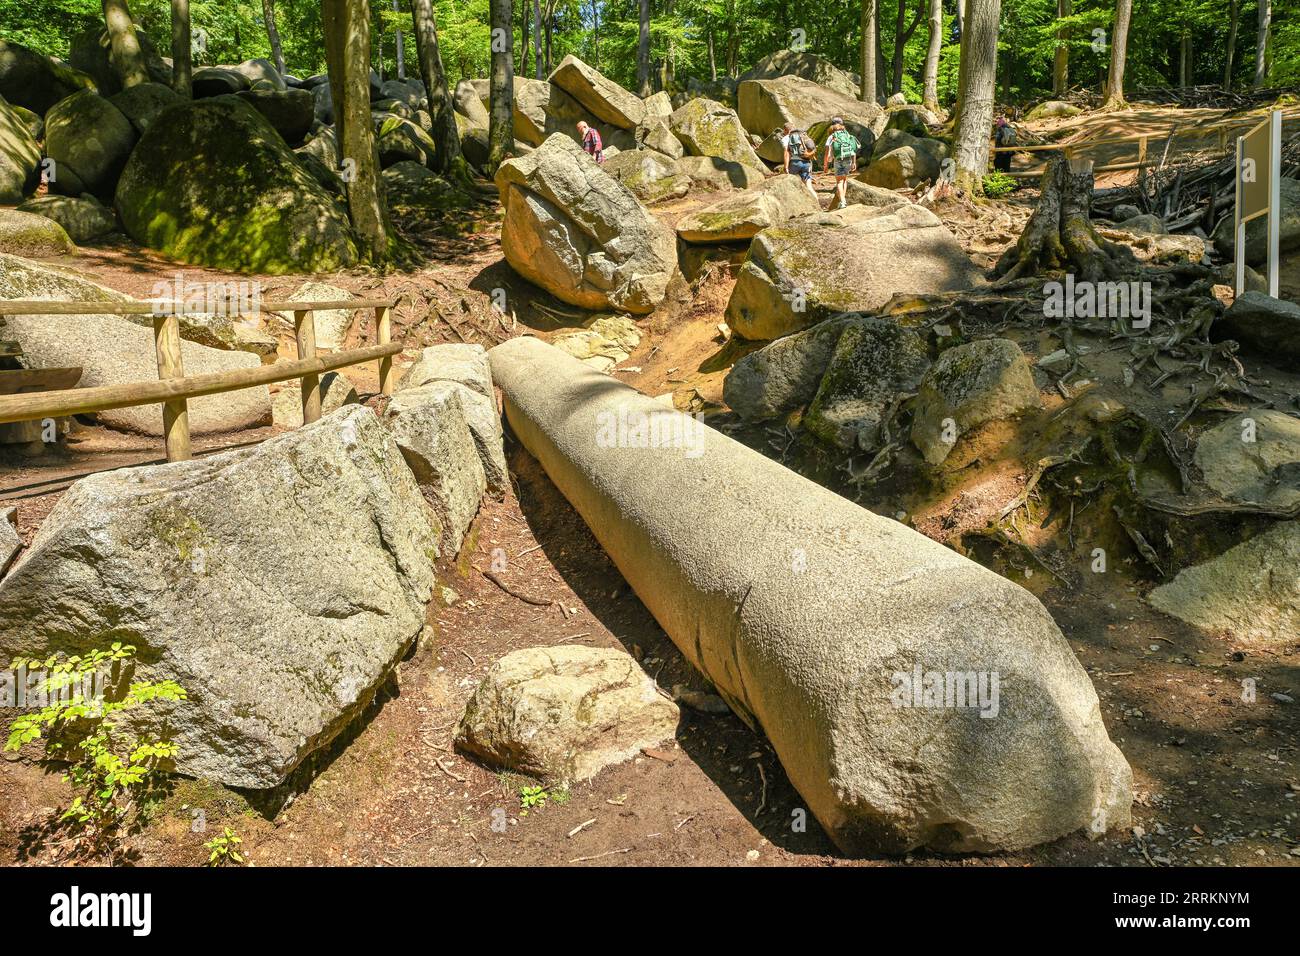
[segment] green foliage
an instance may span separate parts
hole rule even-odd
[[[522,786],[519,792],[522,815],[527,815],[528,811],[534,809],[541,809],[546,806],[549,796],[545,787],[537,786]]]
[[[994,171],[985,175],[982,180],[983,193],[989,197],[996,198],[1012,192],[1016,187],[1016,179],[1002,172]]]
[[[116,642],[107,650],[93,650],[61,660],[55,655],[43,661],[16,657],[10,667],[47,672],[39,690],[49,695],[49,703],[36,712],[21,715],[13,720],[4,750],[13,751],[44,737],[46,761],[68,763],[63,779],[70,784],[76,796],[60,817],[77,828],[88,847],[96,853],[109,852],[116,834],[137,824],[142,804],[157,794],[164,782],[164,768],[176,755],[176,746],[165,739],[139,739],[120,731],[118,715],[157,702],[186,701],[186,691],[174,681],[131,681],[122,693],[127,662],[135,655],[135,647]],[[102,698],[88,700],[82,693],[84,677],[106,671],[106,692]]]
[[[222,834],[203,844],[204,849],[209,851],[207,865],[211,867],[217,867],[230,864],[239,865],[245,862],[243,856],[239,853],[237,848],[243,841],[231,827],[225,827]]]

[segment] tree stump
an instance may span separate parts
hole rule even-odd
[[[1092,282],[1113,280],[1138,272],[1138,262],[1130,248],[1109,241],[1099,235],[1091,223],[1090,208],[1094,179],[1092,160],[1068,160],[1063,154],[1055,154],[1041,178],[1039,202],[1016,245],[1005,252],[995,267],[995,275],[1006,281],[1046,272],[1062,271],[1074,273],[1078,278]]]

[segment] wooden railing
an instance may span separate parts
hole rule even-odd
[[[153,381],[67,389],[0,396],[0,423],[60,417],[156,403],[163,404],[163,431],[168,461],[187,461],[191,456],[187,399],[300,378],[304,424],[318,420],[321,413],[320,376],[324,372],[377,359],[381,394],[393,394],[393,356],[403,350],[401,344],[391,342],[391,300],[364,300],[260,303],[257,314],[293,312],[298,360],[186,377],[183,367],[179,318],[185,308],[179,303],[75,301],[0,301],[0,315],[152,315],[159,380]],[[317,355],[314,314],[318,310],[375,310],[377,344],[325,355]]]

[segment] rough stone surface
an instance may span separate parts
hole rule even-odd
[[[1287,300],[1275,299],[1261,291],[1247,291],[1236,298],[1220,319],[1212,327],[1212,336],[1217,339],[1234,339],[1257,350],[1271,362],[1280,361],[1293,367],[1300,363],[1300,306]]]
[[[756,167],[742,163],[704,156],[685,156],[677,161],[677,167],[680,172],[690,177],[693,186],[715,190],[734,189],[747,189],[758,185],[764,181],[764,174]]]
[[[638,314],[650,313],[663,299],[669,282],[676,271],[676,248],[672,232],[644,209],[633,193],[588,157],[577,144],[563,135],[553,135],[533,153],[503,162],[495,177],[505,211],[501,239],[504,256],[517,273],[564,301],[588,309],[614,308]]]
[[[1041,406],[1041,399],[1028,361],[1014,341],[996,338],[974,341],[944,351],[922,380],[916,403],[911,439],[932,466],[944,461],[961,435],[986,422],[1011,417]]]
[[[398,383],[395,391],[399,393],[407,389],[437,390],[458,393],[462,410],[474,439],[490,490],[500,492],[507,486],[509,479],[504,454],[502,426],[497,409],[489,362],[482,346],[455,343],[427,347]]]
[[[856,179],[848,179],[846,183],[846,199],[849,204],[858,204],[870,206],[889,207],[908,204],[909,201],[892,190],[882,187],[871,185]]]
[[[302,394],[300,382],[285,382],[272,400],[272,423],[278,427],[295,428],[303,426]],[[346,405],[359,403],[359,397],[350,380],[342,372],[330,371],[320,376],[321,414],[325,416]]]
[[[669,119],[671,130],[691,156],[712,157],[749,166],[761,173],[764,168],[735,112],[722,104],[712,100],[698,98],[689,101],[673,113]]]
[[[740,80],[766,80],[788,75],[794,75],[813,82],[839,95],[856,99],[859,91],[859,78],[857,74],[842,70],[825,58],[811,52],[782,49],[761,59],[749,70],[741,74]]]
[[[778,176],[767,180],[754,189],[730,195],[716,203],[690,213],[677,222],[677,234],[683,241],[695,243],[711,243],[749,240],[762,230],[794,218],[821,212],[820,204],[794,176]]]
[[[387,407],[384,420],[443,530],[442,554],[453,557],[460,552],[466,531],[477,512],[487,485],[486,474],[464,412],[462,396],[464,390],[440,387],[435,383],[421,387],[404,389],[393,396]]]
[[[111,96],[109,101],[125,115],[138,134],[143,134],[147,129],[167,108],[181,102],[181,97],[169,87],[162,84],[150,82],[139,84],[125,89]]]
[[[668,116],[655,116],[647,118],[635,131],[635,140],[640,147],[660,153],[675,161],[685,156],[685,149],[680,141],[672,131]]]
[[[269,121],[245,101],[233,96],[198,100],[169,110],[166,121],[151,125],[131,155],[117,188],[116,205],[127,233],[137,241],[179,261],[237,271],[275,274],[337,271],[355,264],[358,255],[345,209],[302,166]]]
[[[466,80],[460,80],[455,87],[453,99],[455,109],[477,126],[485,128],[489,125],[490,115],[487,109],[479,98],[473,84]]]
[[[117,218],[112,209],[100,203],[88,194],[84,197],[73,197],[49,194],[30,199],[18,206],[18,211],[43,216],[58,224],[72,241],[79,244],[91,241],[117,231],[119,227]]]
[[[600,422],[612,414],[673,416],[677,414],[534,339],[518,337],[490,350],[494,379],[502,389],[512,430],[538,460],[666,632],[734,710],[767,735],[795,788],[836,844],[846,853],[901,852],[923,846],[942,852],[990,852],[1047,842],[1079,829],[1123,829],[1130,820],[1131,770],[1105,732],[1095,691],[1063,636],[1037,598],[1007,580],[895,521],[874,514],[701,424],[690,456],[680,446],[599,442]],[[915,672],[997,674],[1001,688],[995,717],[989,707],[919,706],[899,685]]]
[[[747,131],[764,136],[782,128],[785,123],[806,131],[815,124],[837,116],[869,128],[881,118],[883,113],[879,106],[862,102],[855,97],[839,94],[815,82],[793,75],[786,75],[771,79],[742,81],[738,89],[738,117]]]
[[[925,343],[918,334],[888,319],[865,318],[850,323],[843,330],[816,395],[802,421],[805,428],[821,440],[846,450],[869,451],[879,447],[881,426],[889,409],[901,396],[915,392],[930,362]]]
[[[75,196],[89,191],[102,199],[112,199],[120,176],[139,137],[128,118],[109,101],[87,90],[60,101],[46,115],[46,155],[57,164],[50,185],[54,191]]]
[[[916,204],[887,208],[852,205],[841,211],[808,216],[765,229],[752,240],[748,257],[741,269],[726,310],[728,325],[747,339],[773,339],[807,327],[835,314],[876,310],[897,293],[927,293],[970,288],[979,284],[982,278],[956,240],[932,213]]]
[[[550,75],[549,82],[567,93],[599,120],[624,129],[635,129],[645,117],[646,109],[643,101],[571,53],[565,57]]]
[[[723,398],[729,408],[747,420],[758,420],[782,416],[813,401],[842,332],[854,317],[827,320],[807,329],[776,340],[744,356],[735,363],[724,380]]]
[[[42,116],[57,102],[83,89],[95,89],[95,83],[89,76],[19,44],[0,39],[0,95],[11,104],[29,109]]]
[[[1264,532],[1206,562],[1180,571],[1172,581],[1154,589],[1148,598],[1153,608],[1211,632],[1225,632],[1230,639],[1266,640],[1281,646],[1292,641],[1300,625],[1300,553],[1300,521],[1279,522]]]
[[[1300,420],[1279,411],[1268,409],[1253,409],[1224,421],[1203,433],[1197,441],[1194,459],[1208,486],[1223,498],[1237,502],[1257,504],[1270,509],[1290,509],[1300,503]]]
[[[553,346],[600,371],[608,373],[618,364],[630,356],[641,340],[640,330],[632,320],[622,316],[603,316],[590,320],[583,329],[560,332],[550,341]]]
[[[29,212],[0,208],[0,252],[32,258],[45,258],[67,255],[75,252],[75,246],[66,232],[59,223],[42,215]]]
[[[75,316],[41,316],[7,315],[0,323],[0,336],[18,340],[23,348],[22,364],[28,368],[83,367],[79,387],[151,381],[158,379],[153,331],[111,314]],[[101,286],[79,273],[49,267],[17,257],[0,254],[0,299],[96,301],[125,301],[130,298]],[[191,432],[198,434],[235,430],[255,426],[269,419],[270,403],[266,386],[188,399]],[[190,342],[182,342],[182,359],[186,374],[199,374],[259,366],[258,357],[245,352],[221,351]],[[160,405],[148,405],[97,412],[98,420],[110,426],[151,435],[162,435],[162,414]]]
[[[1066,118],[1075,116],[1082,112],[1080,108],[1064,101],[1050,100],[1039,104],[1029,111],[1025,118],[1029,121],[1048,118]]]
[[[649,204],[683,197],[689,190],[691,181],[689,177],[680,173],[674,160],[662,153],[649,149],[633,149],[619,152],[612,157],[606,154],[605,171],[631,190],[640,201]]]
[[[354,320],[354,311],[349,309],[326,309],[313,312],[317,348],[335,351],[343,349]],[[313,302],[347,301],[354,298],[351,293],[336,286],[314,280],[308,280],[286,299],[291,302]],[[293,314],[289,313],[280,315],[281,326],[289,330],[293,330]]]
[[[326,744],[362,710],[424,625],[438,540],[433,518],[397,448],[371,410],[353,405],[304,428],[253,447],[185,462],[104,472],[76,482],[60,500],[0,589],[0,656],[81,652],[117,640],[137,646],[137,676],[178,679],[191,699],[156,709],[174,730],[180,772],[231,786],[261,788],[277,785],[310,752]]]
[[[4,100],[0,98],[0,204],[11,205],[20,203],[27,196],[34,192],[39,182],[41,152],[30,130],[16,111]]]
[[[254,89],[236,94],[244,99],[266,118],[270,124],[291,147],[302,143],[310,130],[315,116],[315,101],[312,93],[302,89]]]
[[[514,651],[494,663],[468,703],[455,733],[456,747],[493,765],[542,779],[550,783],[573,783],[591,778],[606,766],[624,761],[675,735],[679,717],[678,706],[658,693],[653,680],[628,653],[620,650],[563,645]]]
[[[16,556],[23,546],[22,540],[16,531],[16,509],[11,508],[4,514],[0,515],[0,578],[5,573]]]

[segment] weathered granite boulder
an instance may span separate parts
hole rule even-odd
[[[62,100],[49,110],[46,117],[46,154],[56,165],[49,185],[55,192],[76,196],[89,192],[102,199],[111,199],[124,168],[139,137],[131,123],[123,113],[107,99],[88,91],[82,91]]]
[[[752,240],[748,257],[741,269],[726,310],[727,322],[739,335],[749,339],[773,339],[810,326],[838,313],[874,311],[898,293],[925,293],[972,288],[983,280],[956,240],[934,214],[915,204],[893,208],[852,205],[843,210],[795,219],[763,230]]]
[[[603,169],[629,189],[643,203],[650,204],[683,197],[689,191],[691,179],[677,170],[675,161],[663,154],[649,149],[622,150],[612,157],[607,156]]]
[[[815,397],[840,337],[846,327],[860,317],[847,316],[821,322],[809,328],[778,339],[757,350],[746,354],[735,363],[724,380],[723,398],[729,407],[747,421],[779,417],[809,403]]]
[[[236,94],[248,102],[267,119],[270,124],[291,147],[301,144],[311,129],[315,118],[315,102],[311,92],[301,89],[288,89],[278,90],[266,88],[258,88]]]
[[[119,227],[115,213],[88,194],[84,197],[74,197],[49,194],[30,199],[18,206],[18,211],[43,216],[57,223],[76,244],[85,243],[117,231]]]
[[[669,121],[671,130],[690,155],[716,158],[752,167],[761,173],[764,168],[735,112],[722,104],[712,100],[697,98],[688,102],[671,114]]]
[[[0,208],[0,252],[32,258],[46,258],[67,255],[75,251],[75,246],[64,229],[54,220],[37,214],[10,209]]]
[[[171,727],[180,772],[236,787],[265,788],[277,785],[311,752],[325,745],[362,711],[423,627],[439,542],[435,522],[394,442],[369,408],[350,406],[318,422],[252,447],[186,462],[104,472],[82,479],[67,490],[0,588],[0,658],[75,653],[119,641],[136,646],[136,676],[175,679],[187,690],[189,701],[140,710],[138,728],[152,731],[151,714]]]
[[[642,100],[575,56],[569,53],[550,75],[549,82],[567,93],[597,119],[623,129],[635,129],[645,117],[646,109]]]
[[[695,243],[712,243],[750,240],[763,229],[796,218],[821,212],[820,204],[794,176],[777,176],[765,181],[754,189],[732,194],[711,205],[688,214],[677,223],[677,234],[683,241]]]
[[[808,131],[811,126],[837,116],[869,128],[882,119],[883,112],[877,104],[860,102],[855,96],[841,94],[797,75],[785,75],[771,79],[745,80],[740,83],[738,91],[738,116],[745,129],[764,137],[788,122],[798,129]]]
[[[168,108],[180,102],[182,98],[169,87],[159,83],[141,83],[125,89],[111,96],[109,101],[125,115],[138,134],[143,134],[152,123]]]
[[[839,68],[825,58],[805,50],[781,49],[761,59],[749,70],[740,75],[739,80],[767,80],[789,75],[797,76],[815,83],[839,95],[856,99],[859,92],[859,78],[857,74]]]
[[[95,90],[95,82],[86,74],[19,44],[0,39],[0,96],[13,105],[24,107],[42,116],[57,102],[81,90]]]
[[[553,135],[533,153],[503,162],[495,177],[505,211],[501,241],[505,258],[520,275],[566,302],[588,309],[616,308],[638,314],[650,313],[664,298],[668,283],[677,269],[673,233],[645,210],[632,192],[594,162],[567,136]]]
[[[1272,510],[1289,510],[1300,504],[1300,420],[1280,411],[1269,409],[1250,409],[1207,430],[1197,440],[1194,460],[1208,486],[1217,494],[1230,501],[1253,504]]]
[[[1280,362],[1294,369],[1300,362],[1300,306],[1284,299],[1275,299],[1262,291],[1244,291],[1211,327],[1211,336],[1217,340],[1234,339],[1257,350],[1271,362]]]
[[[626,651],[570,645],[515,650],[494,663],[468,703],[454,736],[457,748],[494,766],[537,777],[553,785],[588,780],[606,766],[624,761],[674,736],[679,718],[678,706],[657,691],[653,680]]]
[[[293,381],[282,384],[272,402],[272,421],[275,426],[286,428],[298,428],[304,425],[301,382]],[[342,372],[332,371],[320,376],[319,389],[321,400],[321,415],[325,416],[347,405],[359,403],[360,399],[350,380]]]
[[[1283,176],[1279,181],[1280,204],[1281,214],[1279,218],[1279,249],[1284,252],[1300,246],[1300,181]],[[1246,224],[1246,262],[1252,266],[1266,265],[1268,257],[1267,217],[1259,217]],[[1230,260],[1235,258],[1236,240],[1233,215],[1231,211],[1217,224],[1211,237],[1218,254]]]
[[[41,158],[41,152],[30,130],[15,110],[4,100],[0,98],[0,204],[11,205],[20,203],[38,187]]]
[[[684,156],[676,162],[678,170],[689,177],[694,187],[711,190],[746,189],[756,186],[764,181],[764,173],[754,165],[707,156]]]
[[[479,98],[473,83],[467,80],[462,80],[457,83],[454,91],[453,100],[455,110],[470,120],[476,126],[485,128],[489,125],[490,117],[487,109]]]

